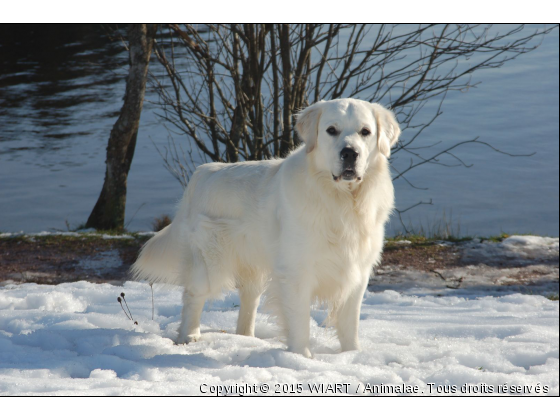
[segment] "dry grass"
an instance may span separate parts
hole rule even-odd
[[[158,232],[167,226],[171,224],[172,221],[168,215],[163,215],[155,218],[152,224],[152,228],[154,232]]]

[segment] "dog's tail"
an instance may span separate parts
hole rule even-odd
[[[181,244],[176,235],[171,228],[171,224],[160,231],[145,244],[142,248],[138,258],[131,268],[131,274],[135,280],[146,280],[151,284],[158,283],[179,284],[179,273],[181,261]]]

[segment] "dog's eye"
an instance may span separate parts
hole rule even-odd
[[[331,126],[329,127],[328,127],[326,131],[327,131],[328,134],[332,135],[336,135],[337,133],[337,131],[335,127]]]
[[[371,133],[369,129],[365,128],[363,128],[360,132],[361,135],[365,137],[366,136],[370,135]]]

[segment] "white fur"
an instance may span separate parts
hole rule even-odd
[[[205,300],[217,296],[225,289],[239,288],[241,302],[237,333],[252,336],[260,296],[267,288],[267,301],[287,336],[288,350],[310,357],[309,342],[310,305],[316,298],[329,305],[329,322],[336,327],[342,351],[359,349],[358,326],[361,303],[373,266],[380,261],[385,224],[393,207],[394,196],[387,158],[401,131],[392,113],[379,105],[352,99],[341,99],[313,104],[298,115],[296,130],[306,144],[291,153],[286,159],[231,164],[211,163],[200,166],[192,177],[173,223],[155,236],[146,244],[133,268],[134,277],[184,286],[184,305],[177,343],[186,343],[200,339],[200,317]],[[345,147],[353,147],[359,154],[356,167],[357,178],[351,181],[336,180],[342,171],[340,152]],[[330,135],[326,131],[331,125],[336,127],[337,135]],[[371,133],[367,137],[359,133],[365,126]]]

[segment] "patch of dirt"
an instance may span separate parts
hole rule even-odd
[[[45,236],[37,237],[13,237],[0,239],[0,281],[11,280],[17,282],[33,282],[41,284],[56,284],[80,280],[86,280],[99,282],[128,279],[128,271],[131,265],[135,260],[140,248],[148,238],[134,239],[104,239],[100,237],[84,236],[73,237]]]
[[[434,242],[418,243],[420,244],[406,243],[407,241],[387,243],[384,249],[382,261],[378,269],[385,269],[389,267],[396,267],[419,270],[426,272],[439,269],[453,267],[459,265],[461,257],[459,250],[455,245],[443,245]]]
[[[56,284],[81,280],[96,282],[121,282],[130,279],[128,272],[135,260],[141,247],[150,238],[146,237],[135,237],[108,239],[93,235],[67,236],[52,236],[21,236],[0,238],[0,281],[29,282],[44,284]],[[557,252],[546,259],[531,261],[533,265],[529,266],[530,260],[519,260],[517,265],[520,269],[510,269],[515,265],[515,261],[509,261],[506,268],[496,263],[496,257],[484,252],[479,252],[475,261],[471,258],[464,258],[470,246],[460,243],[389,241],[385,247],[381,265],[376,268],[377,273],[376,280],[390,283],[401,277],[408,278],[411,272],[415,272],[417,276],[448,281],[453,281],[455,270],[461,273],[467,270],[481,270],[485,272],[493,266],[492,278],[504,278],[504,282],[523,282],[541,279],[558,282],[558,259]]]

